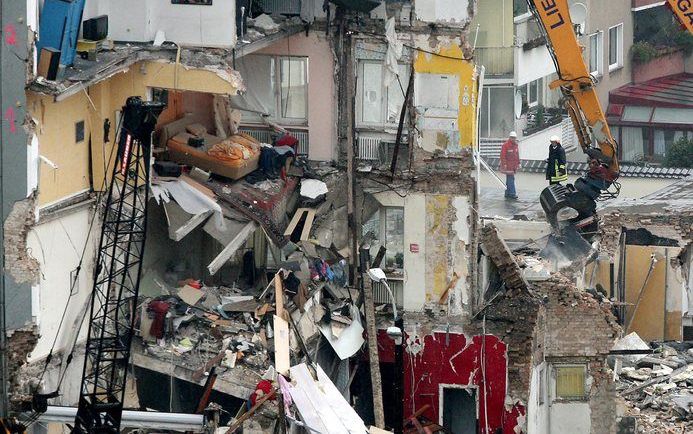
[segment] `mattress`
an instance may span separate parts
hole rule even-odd
[[[238,135],[223,139],[207,134],[202,135],[205,139],[205,145],[197,148],[188,145],[188,139],[196,136],[186,132],[181,132],[169,139],[167,143],[168,154],[170,159],[179,163],[195,166],[201,169],[209,171],[217,175],[236,180],[241,178],[257,169],[260,155],[260,147],[258,143],[248,136]]]

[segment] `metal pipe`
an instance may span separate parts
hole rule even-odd
[[[204,427],[204,416],[196,414],[172,413],[137,411],[124,410],[122,414],[121,427],[136,428],[151,428],[182,431],[191,430],[201,431]],[[48,406],[48,410],[39,417],[38,421],[45,423],[51,422],[60,423],[73,423],[77,412],[77,407]]]

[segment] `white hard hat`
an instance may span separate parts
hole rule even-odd
[[[560,143],[561,139],[557,135],[553,135],[550,137],[550,141],[553,142],[555,142]]]
[[[517,138],[517,133],[515,131],[511,131],[509,134],[509,137],[512,138]]]

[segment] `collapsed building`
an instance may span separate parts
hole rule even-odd
[[[478,114],[484,77],[467,38],[476,3],[420,0],[413,2],[330,2],[262,2],[264,10],[245,21],[231,1],[149,8],[150,20],[130,24],[129,17],[144,16],[145,1],[118,7],[103,1],[86,2],[85,18],[109,14],[109,40],[86,52],[56,77],[42,77],[35,62],[23,64],[22,126],[16,130],[23,140],[27,187],[5,221],[4,239],[11,318],[10,397],[15,408],[26,408],[34,391],[62,391],[50,404],[74,405],[78,396],[86,330],[81,324],[89,302],[101,203],[125,98],[135,95],[168,104],[156,125],[146,247],[139,298],[133,305],[137,336],[133,344],[126,406],[132,408],[193,414],[212,377],[211,400],[229,412],[220,422],[265,432],[284,422],[323,432],[338,420],[346,432],[365,432],[367,425],[398,430],[398,425],[444,427],[457,432],[611,432],[624,421],[607,357],[624,324],[624,303],[633,295],[614,278],[623,265],[603,246],[598,261],[562,272],[527,245],[551,232],[545,223],[481,219],[479,212]],[[661,309],[671,324],[661,339],[680,339],[686,333],[688,300],[674,290]],[[690,221],[684,216],[670,224],[679,232],[677,246],[665,244],[665,264],[678,257],[690,264]],[[604,246],[620,246],[621,228],[649,217],[606,219]],[[38,2],[28,2],[28,10],[16,12],[40,35]],[[192,14],[200,20],[200,32],[188,32],[173,23]],[[623,327],[654,340],[633,319]],[[598,284],[609,291],[605,296],[583,291]]]

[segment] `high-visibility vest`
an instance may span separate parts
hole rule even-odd
[[[551,182],[563,182],[568,180],[568,177],[567,172],[565,168],[565,164],[563,164],[559,165],[557,160],[555,160],[554,163],[555,164],[554,171],[554,176],[551,177]]]

